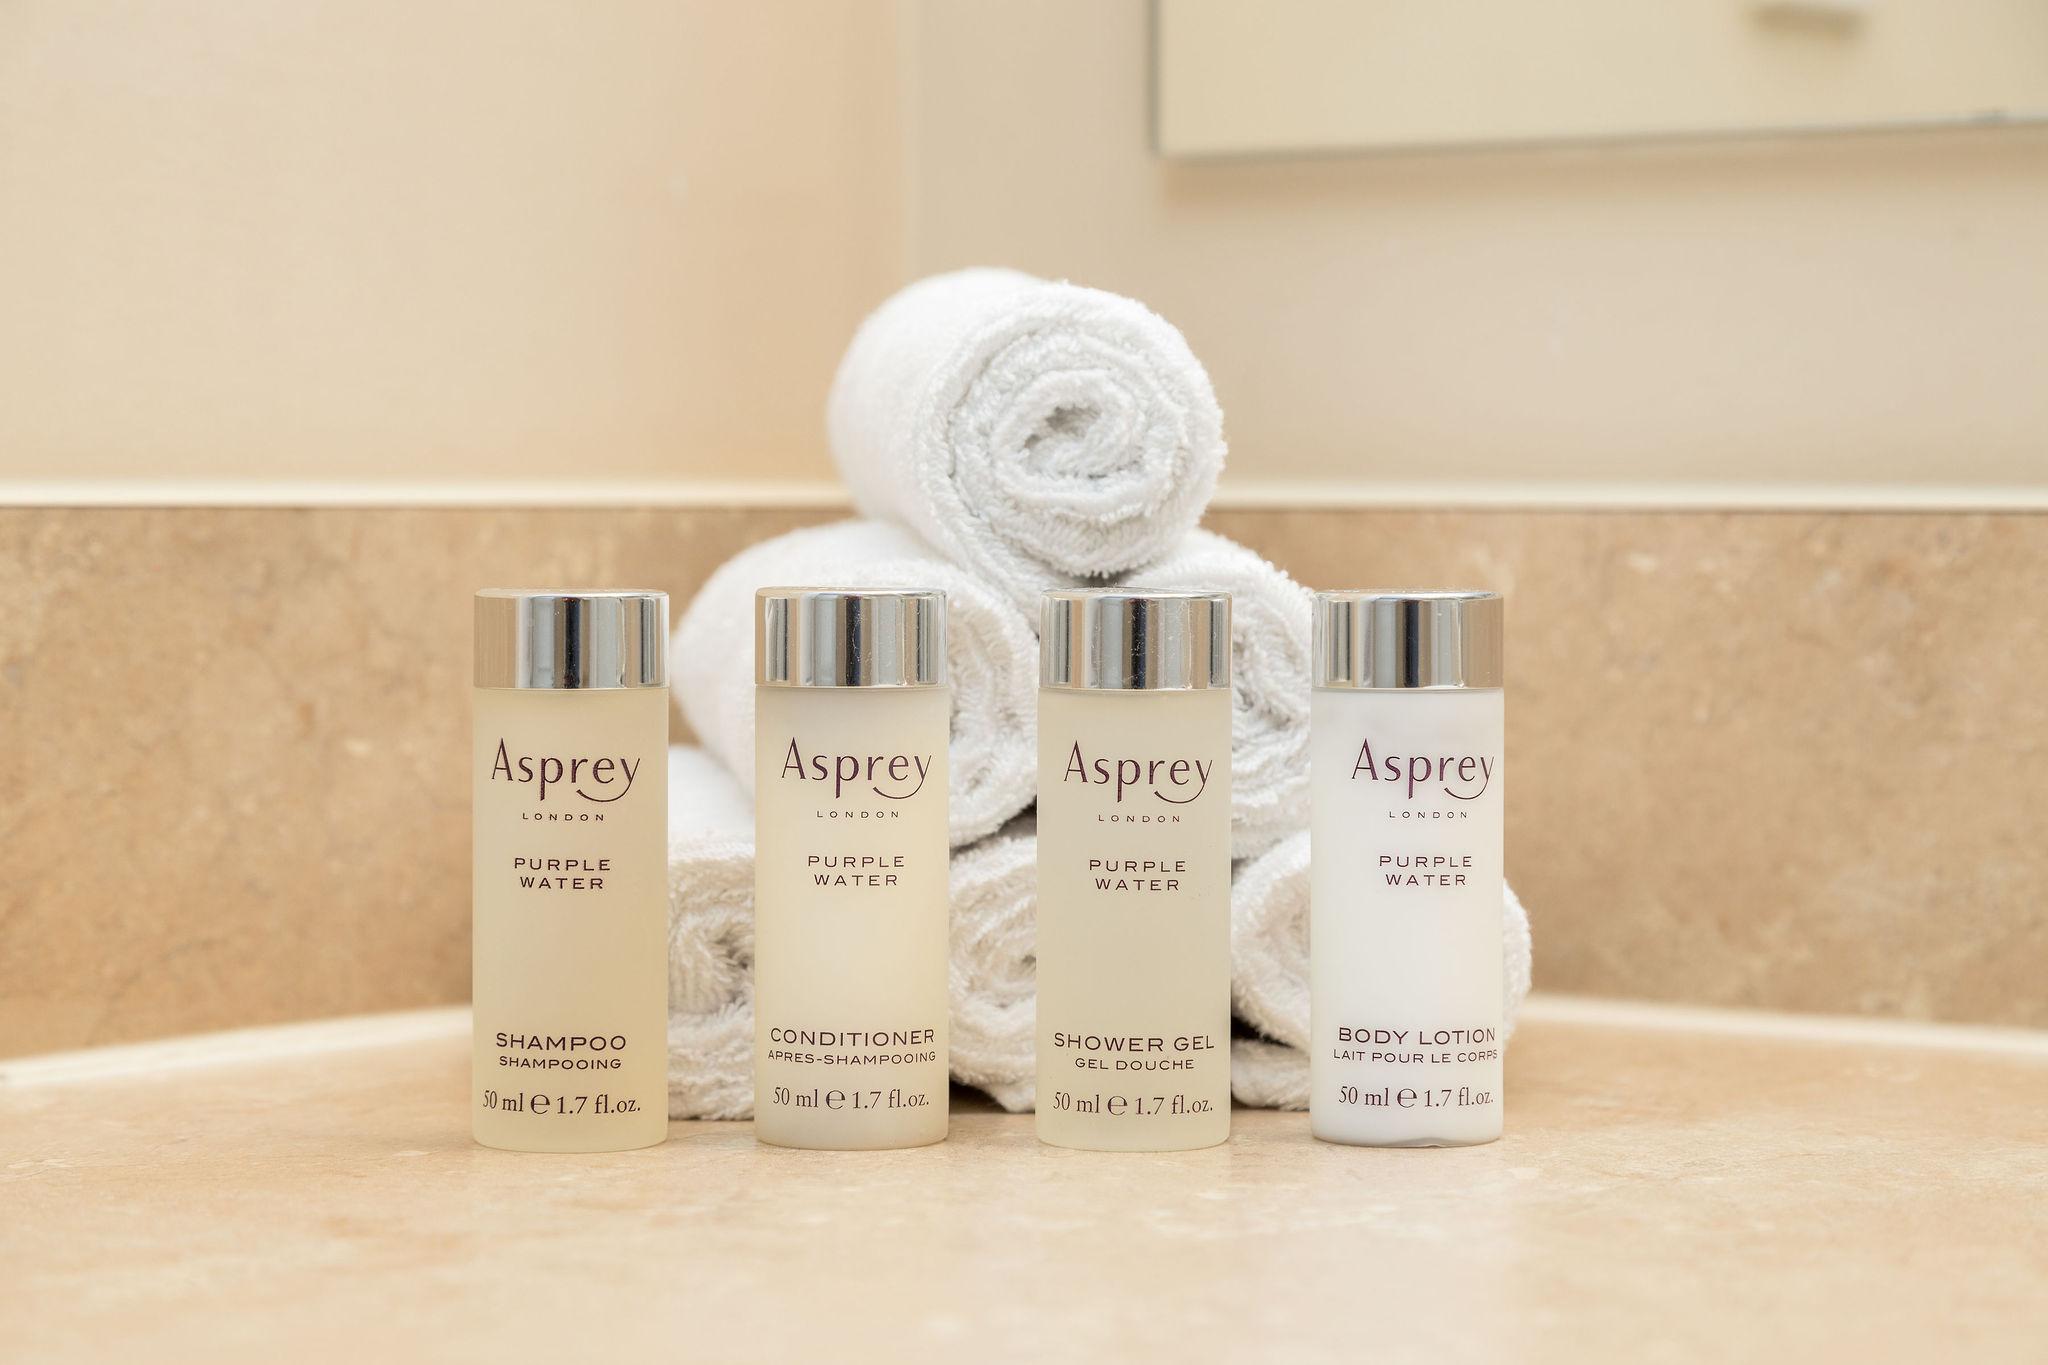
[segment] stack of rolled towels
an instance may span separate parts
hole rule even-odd
[[[973,269],[925,278],[888,299],[858,330],[836,375],[826,414],[833,456],[860,516],[759,542],[716,570],[682,615],[671,650],[674,695],[703,746],[671,754],[669,1079],[672,1117],[743,1118],[752,1115],[752,820],[755,591],[771,586],[942,588],[948,595],[951,884],[950,1046],[952,1074],[1014,1112],[1033,1108],[1035,1061],[1035,737],[1039,595],[1047,588],[1120,584],[1229,591],[1233,596],[1232,891],[1233,1002],[1246,1035],[1233,1041],[1233,1092],[1242,1104],[1305,1109],[1308,1089],[1308,754],[1310,593],[1257,553],[1198,527],[1225,459],[1221,413],[1206,374],[1175,327],[1129,298],[1007,270]],[[1502,906],[1510,1025],[1529,984],[1528,922],[1511,891]]]

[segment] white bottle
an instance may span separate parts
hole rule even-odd
[[[473,812],[473,1133],[484,1145],[527,1151],[576,1152],[621,1150],[660,1144],[667,1133],[666,1035],[667,597],[659,592],[581,593],[489,590],[475,597]]]
[[[757,593],[755,995],[755,1135],[774,1145],[832,1149],[901,1148],[941,1141],[948,1128],[948,755],[951,695],[945,676],[945,594],[936,591],[770,588]]]
[[[1502,599],[1489,592],[1326,592],[1315,595],[1311,752],[1311,1131],[1332,1142],[1380,1146],[1453,1146],[1493,1141],[1502,1133],[1504,711],[1502,685]]]
[[[1047,1144],[1096,1150],[1165,1151],[1211,1146],[1228,1139],[1230,1123],[1230,600],[1228,594],[1133,590],[1048,592],[1042,617],[1039,719],[1036,1128]]]

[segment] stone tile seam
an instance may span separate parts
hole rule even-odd
[[[251,1028],[0,1060],[0,1088],[19,1088],[129,1078],[467,1037],[472,1023],[464,1005]],[[2048,1061],[2048,1031],[1848,1016],[1802,1014],[1538,993],[1529,998],[1521,1016],[1522,1022],[1848,1046],[1941,1051]]]
[[[1266,482],[1225,480],[1209,503],[1213,511],[1664,511],[2016,513],[2048,511],[2048,485],[1856,483],[1508,481],[1426,482]],[[562,509],[853,510],[846,488],[831,480],[401,481],[112,480],[0,481],[0,508],[127,508]]]
[[[1526,1002],[1518,1022],[1527,1022],[1817,1044],[1939,1051],[2048,1060],[2048,1030],[1849,1015],[1813,1014],[1536,992]]]
[[[11,1088],[142,1077],[159,1074],[347,1052],[467,1036],[471,1027],[468,1005],[379,1013],[231,1030],[0,1060],[0,1093]]]

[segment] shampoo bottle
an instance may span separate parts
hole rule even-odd
[[[591,1152],[646,1147],[665,1140],[667,1120],[666,1046],[667,598],[662,592],[563,592],[490,590],[476,594],[473,724],[473,1133],[482,1145],[528,1151]]]
[[[768,588],[757,594],[755,993],[755,1134],[762,1141],[781,1146],[835,1149],[901,1148],[939,1142],[948,1128],[948,753],[951,699],[945,672],[945,594],[934,591]]]
[[[1225,594],[1133,590],[1048,592],[1042,615],[1039,726],[1036,1133],[1047,1144],[1096,1150],[1159,1151],[1206,1147],[1227,1140],[1230,1122],[1230,598]]]
[[[1502,684],[1502,599],[1489,592],[1324,592],[1315,599],[1311,717],[1311,1130],[1331,1142],[1379,1146],[1447,1146],[1491,1142],[1502,1133],[1504,710]]]

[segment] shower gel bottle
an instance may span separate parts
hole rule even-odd
[[[1213,1146],[1228,1139],[1230,1123],[1230,599],[1228,594],[1129,590],[1048,592],[1042,615],[1039,719],[1036,1133],[1047,1144],[1096,1150],[1163,1151]]]
[[[948,993],[949,906],[948,755],[951,698],[945,663],[945,596],[937,591],[769,588],[756,594],[755,1135],[773,1145],[830,1149],[904,1148],[938,1142],[947,1134],[949,1090]]]
[[[1489,592],[1324,592],[1315,599],[1311,720],[1311,1129],[1316,1137],[1332,1142],[1379,1146],[1455,1146],[1493,1141],[1502,1133],[1504,716],[1502,682],[1502,599]]]
[[[473,1133],[484,1146],[546,1152],[613,1151],[659,1144],[667,1133],[667,597],[659,592],[562,592],[490,590],[476,595],[473,789]]]

